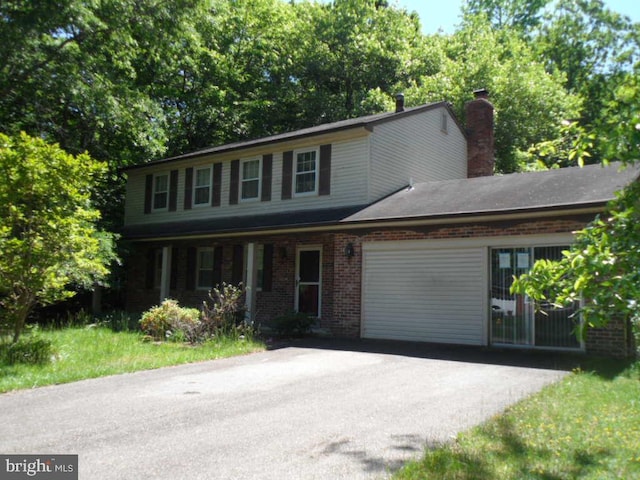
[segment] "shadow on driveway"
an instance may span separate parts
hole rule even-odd
[[[399,341],[363,339],[343,339],[310,337],[274,343],[268,348],[277,349],[292,346],[300,348],[307,348],[375,353],[409,357],[463,362],[569,371],[575,369],[592,370],[596,373],[606,378],[613,378],[628,366],[628,362],[612,359],[595,358],[580,352],[573,353],[567,352],[535,350],[525,350],[514,348],[500,348]],[[606,366],[602,367],[603,362]]]

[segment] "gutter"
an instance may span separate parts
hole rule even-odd
[[[532,208],[504,211],[495,211],[455,214],[434,215],[427,217],[398,218],[352,221],[344,220],[317,225],[311,224],[302,224],[294,226],[284,226],[280,228],[263,227],[241,231],[235,230],[230,230],[206,233],[197,233],[181,235],[157,235],[150,237],[128,237],[123,234],[123,239],[135,242],[170,241],[221,238],[236,238],[252,236],[266,236],[288,234],[334,232],[360,232],[365,230],[389,228],[424,227],[439,225],[456,225],[468,223],[484,223],[515,220],[552,218],[573,215],[594,215],[603,212],[607,202],[592,202],[594,203],[571,206]]]

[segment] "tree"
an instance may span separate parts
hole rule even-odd
[[[295,89],[298,96],[295,110],[305,126],[318,124],[380,112],[387,106],[384,98],[390,99],[419,76],[435,72],[434,65],[437,54],[428,48],[420,31],[420,25],[417,17],[383,2],[371,0],[336,0],[328,4],[305,2],[295,5],[297,38],[300,44],[293,53]],[[298,121],[298,128],[303,125]]]
[[[498,29],[511,28],[515,28],[525,34],[534,27],[538,26],[542,20],[542,11],[551,0],[467,0],[466,5],[463,6],[463,11],[466,16],[486,15],[493,27]]]
[[[49,145],[44,140],[21,133],[13,138],[0,133],[0,303],[5,321],[13,333],[13,342],[18,340],[29,314],[35,306],[54,303],[72,297],[78,288],[89,289],[106,278],[111,262],[115,261],[114,246],[115,236],[96,227],[101,215],[92,205],[92,192],[98,185],[107,165],[95,161],[85,154],[74,156],[67,154],[57,145]]]

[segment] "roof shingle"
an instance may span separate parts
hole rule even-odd
[[[586,166],[582,168],[574,167],[545,171],[430,182],[416,184],[411,188],[406,188],[379,201],[343,220],[345,222],[356,222],[380,220],[454,216],[468,214],[485,214],[537,210],[554,208],[602,205],[614,198],[614,193],[637,179],[640,174],[640,166],[629,167],[622,171],[620,163],[613,163],[607,167],[596,165]]]

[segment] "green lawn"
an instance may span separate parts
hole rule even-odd
[[[56,353],[53,361],[46,365],[15,365],[11,366],[0,363],[0,392],[63,383],[109,375],[233,356],[262,350],[266,347],[260,342],[252,340],[234,340],[224,339],[216,342],[212,341],[196,346],[168,342],[160,344],[142,341],[142,333],[124,332],[115,333],[107,328],[90,326],[38,331],[38,337],[50,340]]]
[[[455,442],[426,452],[422,460],[408,464],[393,478],[400,479],[468,480],[519,479],[551,480],[570,479],[640,479],[640,362],[630,366],[605,360],[591,371],[576,371],[564,380],[521,402],[482,425],[458,436]]]

